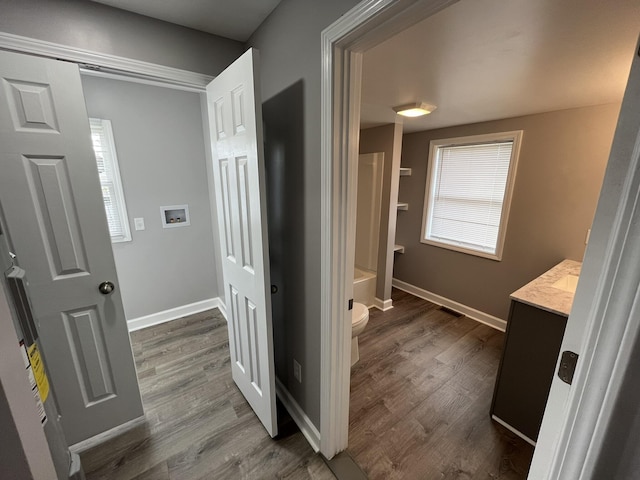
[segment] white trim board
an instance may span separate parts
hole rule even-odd
[[[392,299],[382,300],[376,297],[374,297],[373,306],[379,310],[384,311],[382,312],[387,311],[393,308],[392,301]]]
[[[69,450],[73,453],[79,454],[97,446],[130,430],[145,423],[146,419],[145,414],[118,426],[70,446]]]
[[[211,309],[218,308],[226,320],[226,312],[222,300],[218,297],[209,299],[169,309],[133,319],[127,321],[128,329],[131,332],[166,322]]]
[[[506,327],[507,321],[475,309],[455,301],[412,285],[398,279],[394,278],[392,282],[393,287],[394,287],[435,304],[446,307],[463,314],[467,317],[471,319],[489,326],[503,332],[506,331]]]
[[[495,415],[491,415],[492,419],[504,427],[520,437],[534,447],[536,446],[536,442],[530,438],[501,419]]]
[[[205,87],[214,78],[211,76],[151,63],[54,43],[4,32],[0,32],[0,49],[50,58],[74,62],[87,69],[141,79],[145,78],[154,79],[165,85],[172,85],[198,91],[204,91]]]
[[[320,450],[320,433],[315,426],[295,400],[287,389],[276,376],[276,394],[291,416],[294,421],[316,453]]]
[[[321,284],[320,292],[321,310],[321,452],[328,459],[348,447],[350,370],[351,360],[350,350],[351,336],[347,296],[353,290],[348,284],[353,282],[352,270],[355,254],[355,192],[359,133],[362,52],[451,4],[458,0],[363,0],[322,32],[321,37]]]

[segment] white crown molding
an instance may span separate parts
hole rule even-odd
[[[102,53],[17,35],[4,32],[0,32],[0,49],[74,62],[87,69],[119,74],[131,77],[154,79],[163,83],[181,87],[203,91],[208,83],[214,78],[211,76],[128,58]]]

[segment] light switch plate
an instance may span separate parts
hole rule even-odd
[[[144,218],[140,217],[141,218],[134,218],[134,222],[135,230],[139,231],[140,230],[145,230]]]

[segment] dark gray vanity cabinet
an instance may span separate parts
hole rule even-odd
[[[507,328],[504,347],[496,381],[491,409],[492,418],[500,421],[535,442],[539,432],[567,321],[567,317],[512,300]]]

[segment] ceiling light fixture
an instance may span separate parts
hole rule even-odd
[[[393,110],[399,115],[407,117],[416,117],[426,115],[432,113],[437,107],[434,105],[422,102],[414,102],[409,104],[393,107]]]

